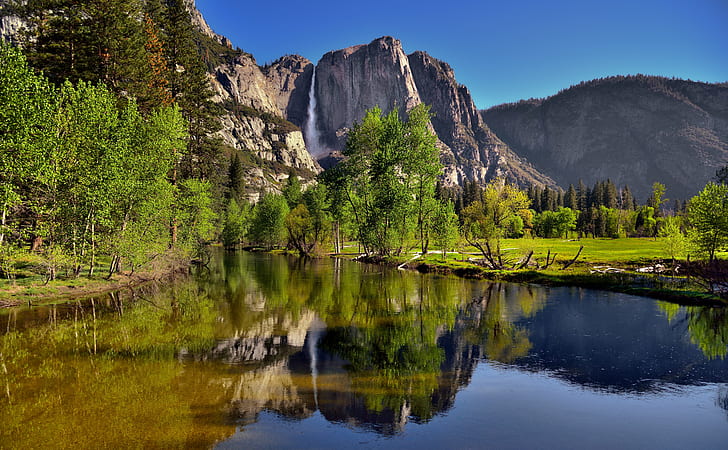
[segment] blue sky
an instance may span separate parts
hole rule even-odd
[[[197,0],[197,5],[214,31],[230,38],[234,45],[254,55],[260,65],[286,54],[300,54],[315,62],[326,52],[370,41],[387,34],[401,40],[406,53],[421,50],[449,63],[454,69],[458,82],[468,86],[479,109],[532,97],[545,97],[578,82],[612,75],[640,73],[712,82],[728,81],[728,0],[619,0],[603,1],[581,0],[418,1],[370,0],[364,2],[271,0],[267,1]]]

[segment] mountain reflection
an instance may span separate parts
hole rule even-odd
[[[343,261],[305,260],[259,255],[253,257],[231,254],[223,266],[226,290],[215,294],[227,299],[231,316],[244,317],[263,313],[262,322],[279,325],[277,338],[269,335],[288,350],[274,349],[275,355],[290,354],[285,362],[291,381],[286,397],[298,399],[284,408],[261,406],[257,411],[236,409],[245,422],[265,409],[287,417],[302,417],[318,411],[328,420],[394,435],[409,421],[424,423],[452,408],[458,391],[468,385],[479,362],[494,361],[520,370],[537,371],[593,390],[634,394],[659,392],[666,383],[689,384],[724,381],[726,345],[721,339],[728,327],[723,309],[676,308],[668,322],[652,301],[617,294],[599,293],[599,301],[583,300],[584,290],[567,288],[551,289],[522,285],[510,285],[400,272],[373,266],[353,266]],[[327,325],[312,348],[310,332],[305,343],[299,340],[302,327],[313,323],[312,314]],[[300,319],[290,330],[297,338],[289,339],[280,327],[283,315]],[[265,382],[248,381],[262,387],[271,376],[261,369],[259,375]],[[312,359],[316,365],[316,387],[312,386]],[[270,369],[278,374],[282,370],[279,359]],[[227,357],[226,362],[240,363],[245,361]],[[257,354],[271,356],[270,348]],[[264,360],[259,357],[251,357],[247,362]],[[219,348],[208,355],[220,354]]]
[[[129,439],[129,445],[146,446],[159,441],[145,425],[151,416],[164,425],[165,439],[179,446],[208,446],[259,420],[261,413],[270,412],[295,421],[319,414],[330,422],[373,431],[386,436],[400,433],[409,422],[425,423],[453,408],[458,393],[469,385],[481,363],[556,378],[586,389],[621,395],[655,394],[682,385],[726,382],[728,319],[725,308],[687,308],[631,296],[578,289],[495,283],[407,272],[337,260],[305,260],[276,255],[223,252],[194,279],[135,293],[130,298],[116,295],[70,305],[12,311],[1,318],[0,355],[7,371],[0,373],[0,386],[7,391],[0,405],[0,419],[5,425],[0,438],[30,449],[41,446],[46,438],[22,432],[28,422],[50,434],[100,428],[101,443]],[[728,395],[723,388],[715,403],[728,412]],[[78,416],[81,410],[100,411],[93,416]]]

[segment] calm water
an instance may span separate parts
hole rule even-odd
[[[201,447],[238,448],[596,448],[723,449],[728,443],[728,310],[716,308],[684,308],[639,297],[572,288],[551,288],[482,282],[399,271],[336,260],[307,261],[273,255],[221,252],[208,270],[174,284],[59,306],[5,311],[0,318],[0,448]]]

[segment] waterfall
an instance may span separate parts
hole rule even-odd
[[[318,364],[317,351],[316,347],[320,338],[325,325],[323,324],[317,319],[312,324],[308,332],[308,350],[310,357],[310,365],[314,398],[316,410],[318,411],[318,392],[317,388],[318,368]]]
[[[316,74],[316,68],[314,65],[311,83],[309,91],[309,100],[307,112],[307,119],[305,127],[305,139],[308,150],[311,155],[318,156],[321,150],[320,140],[316,124],[317,123],[316,116],[316,109],[317,103],[315,94]]]

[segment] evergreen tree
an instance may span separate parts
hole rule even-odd
[[[239,203],[242,199],[245,184],[243,167],[238,152],[234,152],[228,171],[228,196],[230,199],[234,199]]]
[[[164,54],[164,46],[157,20],[161,20],[161,4],[152,0],[147,0],[144,16],[144,31],[146,56],[149,70],[145,72],[145,82],[137,97],[141,108],[147,111],[159,106],[169,106],[173,101],[170,86],[170,73]]]
[[[144,88],[143,78],[146,71],[146,61],[142,21],[142,0],[87,0],[82,2],[62,0],[41,0],[21,1],[17,0],[9,3],[9,10],[23,20],[26,27],[22,35],[22,44],[32,65],[43,72],[54,82],[60,83],[67,79],[72,80],[101,81],[116,92],[126,92],[136,97]]]
[[[636,209],[635,205],[635,201],[630,189],[626,184],[621,193],[621,209],[626,210],[634,210]]]
[[[603,193],[604,197],[602,202],[605,207],[612,209],[616,209],[619,205],[617,191],[616,187],[612,181],[609,178],[604,184],[604,189]]]
[[[184,0],[164,0],[164,6],[162,24],[165,34],[164,49],[170,75],[169,86],[172,97],[179,105],[189,125],[189,138],[187,151],[181,156],[181,175],[186,178],[191,177],[214,179],[219,172],[218,168],[221,146],[219,139],[213,138],[212,134],[221,128],[218,118],[221,109],[212,100],[213,94],[209,84],[205,67],[200,57],[195,39],[196,35],[189,12]]]
[[[588,200],[589,196],[588,189],[582,180],[580,179],[578,182],[577,194],[578,202],[578,209],[582,211],[586,211],[588,207]]]
[[[572,184],[570,184],[566,195],[564,201],[564,206],[573,210],[579,210],[578,198],[576,190]]]

